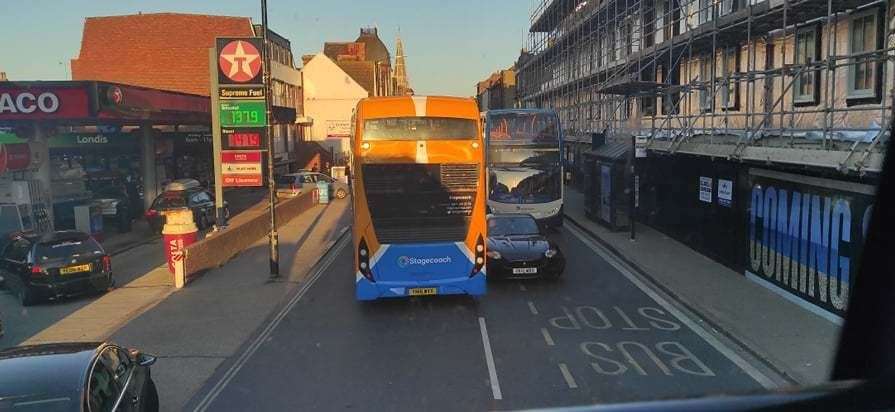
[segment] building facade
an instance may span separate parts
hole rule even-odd
[[[215,47],[216,37],[261,37],[260,26],[253,25],[249,17],[241,17],[172,13],[142,13],[133,15],[98,17],[88,17],[85,21],[79,56],[71,60],[72,79],[114,82],[209,97],[210,83],[208,49]],[[301,111],[300,87],[301,83],[300,72],[295,68],[289,41],[271,30],[269,37],[271,41],[273,121],[273,139],[277,170],[284,173],[291,168],[295,156],[290,149],[298,138],[298,129],[295,125],[296,113]],[[178,176],[181,169],[194,170],[200,180],[209,180],[211,146],[208,140],[206,150],[191,151],[187,156],[195,159],[175,161],[183,164],[166,167]]]
[[[476,97],[481,111],[497,109],[507,109],[517,107],[516,86],[516,74],[514,68],[504,70],[500,70],[491,74],[488,78],[476,84]]]
[[[308,143],[312,142],[322,146],[331,152],[334,162],[341,163],[347,160],[350,146],[351,117],[358,102],[370,95],[368,90],[364,87],[325,54],[319,53],[308,58],[302,69],[303,83],[303,100],[304,116],[311,123],[304,128]]]
[[[519,57],[517,94],[523,107],[553,107],[559,112],[567,137],[601,133],[611,142],[631,142],[632,136],[640,136],[647,158],[636,160],[640,180],[638,217],[764,285],[770,284],[836,316],[843,313],[852,276],[848,262],[859,253],[873,192],[880,171],[892,121],[893,57],[889,1],[837,0],[603,0],[539,0],[532,11],[528,51]],[[588,186],[600,187],[600,171],[588,165]]]

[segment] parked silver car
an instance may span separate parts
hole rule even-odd
[[[327,182],[329,187],[329,194],[337,199],[343,199],[347,197],[350,192],[349,186],[323,173],[302,171],[279,176],[276,177],[277,193],[283,196],[295,196],[317,188],[317,183],[321,181]]]

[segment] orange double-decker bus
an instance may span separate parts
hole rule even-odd
[[[352,141],[352,181],[354,209],[353,232],[356,278],[356,296],[359,301],[389,297],[455,294],[483,295],[486,290],[485,273],[486,205],[483,131],[476,101],[468,98],[405,96],[361,99],[355,111]]]

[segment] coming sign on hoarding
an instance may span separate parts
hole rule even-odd
[[[856,263],[867,232],[875,189],[868,185],[791,174],[760,169],[750,169],[751,194],[748,225],[749,243],[746,276],[823,317],[839,322],[846,311],[857,267]]]

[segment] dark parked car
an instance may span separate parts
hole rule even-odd
[[[198,181],[191,179],[180,179],[168,184],[164,192],[155,199],[152,205],[144,214],[147,220],[154,231],[160,233],[164,225],[164,219],[162,212],[170,209],[187,208],[192,210],[195,224],[200,230],[211,226],[216,220],[215,202],[214,196],[200,185]],[[225,200],[224,205],[224,212],[225,218],[229,218],[229,209]]]
[[[487,271],[489,278],[558,278],[563,272],[565,265],[565,259],[559,248],[547,238],[535,219],[529,214],[493,214],[488,216]]]
[[[150,366],[156,361],[156,357],[107,343],[57,343],[14,347],[0,351],[0,410],[23,411],[158,411],[158,393],[151,377]]]
[[[85,233],[76,231],[59,231],[40,235],[17,233],[9,235],[2,247],[2,259],[0,265],[5,286],[17,296],[23,306],[28,306],[44,300],[92,292],[102,292],[107,290],[114,284],[110,257],[98,242]]]

